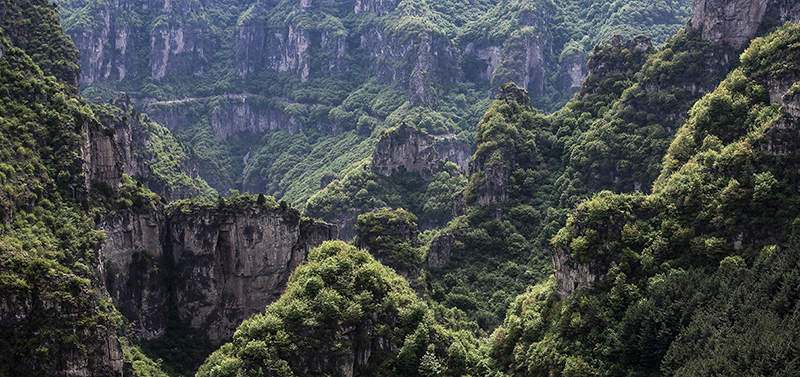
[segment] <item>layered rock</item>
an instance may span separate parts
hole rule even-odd
[[[88,191],[94,182],[99,182],[109,186],[116,190],[121,186],[121,180],[124,169],[124,163],[122,157],[122,153],[114,137],[113,130],[96,123],[85,122],[82,127],[82,133],[88,136],[83,144],[79,153],[83,172],[85,189]]]
[[[591,290],[595,288],[596,284],[603,280],[607,275],[610,266],[593,263],[580,263],[571,256],[571,252],[568,248],[556,247],[552,250],[552,258],[557,286],[556,293],[563,299],[568,298],[576,289],[584,289]],[[615,265],[612,262],[611,266]]]
[[[118,309],[132,324],[131,331],[136,339],[150,339],[164,335],[168,321],[166,307],[170,299],[170,294],[166,280],[165,267],[169,265],[169,255],[165,255],[168,234],[166,216],[162,207],[147,211],[128,210],[105,218],[99,228],[106,234],[106,240],[100,248],[100,257],[103,262],[107,289]]]
[[[163,335],[167,325],[166,306],[171,305],[177,309],[178,317],[196,331],[198,335],[217,341],[228,339],[242,321],[279,298],[292,271],[305,260],[309,250],[338,236],[336,226],[314,221],[301,220],[298,213],[290,208],[269,209],[254,207],[233,211],[212,209],[181,212],[168,216],[160,209],[139,212],[129,211],[105,219],[101,227],[107,234],[107,240],[100,250],[106,269],[106,280],[109,291],[124,315],[134,323],[133,334],[139,339],[149,339]],[[166,269],[174,276],[168,281]]]
[[[370,67],[376,75],[384,81],[394,83],[410,90],[410,102],[415,105],[429,104],[438,98],[435,87],[445,82],[460,82],[460,70],[455,71],[450,68],[460,66],[460,55],[445,34],[434,31],[419,32],[412,34],[408,31],[390,31],[377,27],[372,27],[360,37],[360,46],[375,62]]]
[[[153,78],[161,78],[167,75],[202,75],[206,67],[206,59],[204,53],[204,37],[205,31],[201,26],[179,23],[178,24],[166,25],[158,27],[151,32],[150,41],[149,68]]]
[[[220,107],[214,108],[211,114],[211,123],[215,136],[219,139],[226,139],[235,134],[243,132],[250,132],[254,134],[259,134],[271,130],[284,130],[291,134],[302,133],[302,124],[295,118],[282,112],[282,111],[268,107],[264,108],[253,108],[250,103],[244,101],[240,102],[230,102]]]
[[[173,263],[180,283],[176,285],[173,298],[180,317],[201,334],[214,341],[220,341],[230,337],[241,322],[255,313],[263,311],[266,306],[280,297],[290,274],[305,258],[309,250],[327,240],[337,238],[336,228],[323,223],[312,224],[302,231],[299,214],[293,210],[247,210],[242,214],[234,214],[210,210],[179,217],[173,220],[170,230]]]
[[[716,44],[726,43],[737,49],[742,49],[750,39],[756,36],[766,15],[772,20],[780,23],[788,21],[797,22],[800,18],[800,3],[777,0],[764,0],[760,1],[742,0],[703,0],[695,2],[692,8],[692,16],[688,24],[690,27],[701,31],[703,39]]]
[[[424,179],[429,179],[441,170],[441,161],[435,146],[435,141],[433,137],[405,123],[395,128],[388,130],[376,144],[373,153],[372,166],[374,171],[385,176],[389,176],[403,169],[408,172],[417,172]]]

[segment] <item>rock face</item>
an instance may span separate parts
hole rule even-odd
[[[431,243],[426,259],[426,263],[429,267],[436,268],[444,267],[450,260],[452,256],[452,249],[456,240],[452,234],[442,234],[434,239]]]
[[[106,242],[101,246],[100,254],[105,270],[106,288],[122,314],[133,323],[131,330],[135,339],[150,339],[163,335],[167,325],[167,313],[164,309],[169,302],[170,294],[165,280],[164,269],[168,264],[164,249],[167,244],[167,226],[166,215],[162,207],[149,211],[139,211],[129,210],[106,218],[100,226],[106,236]]]
[[[559,247],[553,249],[552,258],[557,286],[556,293],[563,299],[570,296],[576,289],[593,289],[595,285],[605,278],[610,266],[601,266],[591,263],[582,264],[572,258],[570,249]]]
[[[488,210],[496,219],[500,219],[502,215],[502,210],[499,205],[506,202],[509,198],[508,185],[509,177],[517,162],[517,150],[513,141],[505,141],[501,143],[491,137],[487,139],[479,141],[478,151],[473,156],[470,162],[470,178],[473,188],[468,190],[464,198],[467,205],[476,204]],[[497,98],[503,101],[528,107],[529,101],[528,92],[513,83],[509,83],[503,86]],[[478,126],[479,135],[485,132],[485,118]]]
[[[423,179],[429,179],[441,170],[441,161],[434,145],[435,141],[433,137],[406,124],[403,124],[393,129],[387,130],[383,137],[376,143],[373,154],[372,165],[374,171],[385,176],[389,176],[402,169],[408,172],[418,172]]]
[[[124,169],[124,165],[122,157],[122,153],[115,139],[112,131],[107,131],[108,129],[100,124],[85,122],[82,128],[82,133],[88,135],[80,151],[81,162],[84,178],[85,189],[88,191],[94,182],[99,182],[107,185],[116,190],[121,186],[121,180]]]
[[[444,136],[433,136],[436,140],[435,147],[441,160],[453,162],[465,171],[469,170],[469,158],[474,154],[474,148],[469,142],[463,141],[459,141],[446,135]]]
[[[145,105],[143,109],[154,121],[170,130],[179,130],[198,120],[195,108],[210,108],[210,124],[216,137],[223,140],[234,135],[245,132],[259,134],[271,130],[282,130],[292,134],[302,133],[302,125],[298,119],[282,111],[283,107],[269,104],[262,104],[268,99],[245,94],[220,96],[211,104],[208,99],[190,99],[179,101],[168,101],[164,103],[153,102]],[[336,133],[321,126],[320,131],[328,133]]]
[[[194,182],[200,173],[197,159],[191,151],[173,139],[179,148],[168,151],[171,165],[170,169],[163,169],[166,161],[160,160],[166,156],[157,156],[155,150],[160,146],[158,140],[171,139],[173,135],[166,135],[166,130],[143,117],[131,107],[129,97],[124,93],[120,93],[117,99],[98,112],[97,116],[103,128],[102,135],[97,131],[91,134],[87,142],[87,165],[98,171],[91,176],[87,175],[87,182],[100,181],[108,184],[114,188],[119,188],[121,174],[125,174],[142,182],[147,188],[163,197],[168,201],[198,196],[199,191]],[[156,147],[154,148],[152,137],[156,138]],[[157,171],[160,162],[162,171]],[[151,166],[155,162],[156,167]]]
[[[747,42],[756,35],[765,16],[769,16],[772,20],[780,23],[788,21],[797,22],[800,17],[800,3],[777,0],[763,0],[759,1],[743,0],[700,0],[695,2],[692,8],[692,16],[689,22],[689,27],[701,30],[703,39],[716,44],[728,43],[737,50],[744,47]]]
[[[371,64],[370,69],[381,79],[386,82],[393,82],[410,90],[410,102],[414,105],[428,104],[434,102],[437,98],[435,86],[448,82],[460,82],[460,70],[452,70],[451,67],[460,67],[460,56],[457,52],[457,48],[453,46],[447,36],[434,31],[420,32],[414,35],[396,34],[378,27],[373,27],[360,37],[360,48],[377,63]]]
[[[212,210],[174,219],[170,231],[173,261],[180,284],[175,287],[174,300],[180,316],[199,332],[213,341],[220,341],[230,337],[241,322],[253,314],[263,311],[268,304],[275,301],[282,294],[290,274],[305,258],[309,250],[327,240],[336,238],[336,228],[323,223],[308,224],[302,231],[299,214],[292,210],[260,211],[247,211],[243,214],[220,213]]]
[[[291,134],[302,133],[302,125],[296,118],[287,115],[276,109],[268,108],[256,109],[244,101],[240,103],[229,103],[222,107],[217,107],[212,111],[211,118],[211,122],[215,136],[219,139],[225,139],[237,133],[246,132],[250,132],[256,134],[263,133],[269,130],[284,130]]]
[[[3,351],[0,355],[0,374],[8,375],[116,376],[123,377],[123,352],[114,327],[97,308],[97,293],[84,289],[65,294],[64,289],[75,276],[62,273],[45,273],[30,288],[18,291],[4,290],[0,295],[0,336],[3,340]],[[26,340],[35,341],[35,345],[25,344]]]
[[[153,78],[161,78],[168,74],[173,75],[201,75],[205,69],[205,60],[203,44],[205,30],[201,26],[188,23],[176,23],[158,27],[151,32],[150,39],[149,67]],[[167,1],[165,6],[171,2]]]
[[[336,227],[322,222],[301,221],[299,214],[291,208],[281,209],[247,208],[235,211],[210,209],[181,212],[166,217],[161,209],[142,213],[128,212],[106,219],[101,227],[107,233],[107,241],[100,250],[108,269],[106,279],[112,296],[123,309],[123,314],[135,324],[134,335],[140,339],[149,339],[164,334],[167,322],[165,306],[174,304],[180,319],[196,330],[197,334],[215,341],[227,340],[243,320],[262,310],[281,295],[290,274],[305,258],[309,250],[327,240],[335,239],[338,234]],[[173,280],[167,282],[164,270],[173,271]]]

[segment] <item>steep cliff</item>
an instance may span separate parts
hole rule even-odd
[[[104,173],[97,171],[87,179],[100,180],[118,189],[120,176],[117,165],[121,165],[122,173],[139,180],[149,189],[169,201],[193,197],[203,197],[210,200],[217,195],[199,175],[198,157],[191,150],[177,140],[174,135],[133,108],[126,93],[119,93],[116,99],[110,104],[92,104],[93,111],[104,128],[103,134],[110,139],[103,139],[97,135],[91,134],[87,142],[91,144],[90,150],[98,161],[89,163],[97,170],[102,168]],[[103,145],[113,140],[113,145]],[[101,173],[109,176],[101,179]]]
[[[294,209],[283,210],[275,209],[270,211],[256,210],[247,210],[243,213],[234,215],[226,212],[204,211],[180,214],[171,219],[170,234],[173,261],[176,271],[174,301],[180,316],[201,334],[216,342],[229,338],[241,322],[279,298],[290,275],[299,264],[304,261],[309,250],[327,240],[337,238],[336,228],[320,223],[302,224],[299,214]]]
[[[296,134],[319,131],[337,138],[351,131],[365,137],[377,129],[407,123],[436,135],[470,135],[490,98],[504,82],[514,81],[530,92],[534,106],[551,112],[569,99],[586,74],[585,62],[593,43],[607,40],[608,30],[624,27],[619,33],[633,36],[643,32],[657,32],[660,43],[667,32],[683,24],[688,0],[674,0],[664,7],[648,8],[635,0],[626,0],[597,10],[525,0],[478,2],[457,1],[451,2],[363,0],[347,2],[293,0],[244,2],[210,2],[176,1],[146,5],[124,1],[85,1],[59,0],[66,28],[78,45],[85,67],[82,81],[85,97],[107,99],[125,90],[139,108],[171,130],[185,129],[181,140],[198,152],[200,172],[220,192],[231,190],[262,192],[296,203],[306,200],[313,190],[309,179],[292,185],[303,186],[303,194],[285,194],[283,171],[269,161],[292,159],[287,152],[271,160],[253,159],[241,166],[244,155],[253,148],[252,141],[281,130]],[[250,103],[251,95],[280,102],[284,105],[264,107]],[[244,170],[273,178],[253,186],[254,179],[239,173]],[[340,149],[332,149],[351,164],[364,156],[354,157]],[[626,22],[629,13],[645,16]],[[316,146],[328,143],[315,137]]]
[[[498,219],[502,216],[502,206],[509,198],[508,182],[512,171],[517,163],[517,158],[520,152],[517,148],[525,145],[521,134],[515,124],[521,117],[525,110],[534,111],[529,104],[530,99],[527,91],[513,83],[509,83],[503,86],[498,96],[498,100],[494,102],[478,126],[476,138],[478,149],[471,159],[470,164],[470,182],[464,194],[464,201],[467,206],[476,205],[482,207]]]
[[[134,324],[133,333],[139,339],[151,339],[164,334],[168,320],[165,306],[173,306],[177,311],[179,320],[184,322],[199,335],[216,342],[230,338],[236,327],[245,319],[258,312],[281,295],[290,273],[304,260],[310,249],[337,236],[337,228],[324,223],[301,219],[295,209],[281,207],[275,201],[242,207],[233,204],[223,209],[194,207],[189,204],[177,204],[167,210],[129,211],[107,218],[100,227],[107,233],[107,240],[101,248],[101,255],[107,268],[106,279],[111,294],[123,314]]]
[[[727,43],[737,50],[743,48],[748,41],[756,36],[757,32],[763,31],[762,24],[766,16],[771,23],[796,22],[800,19],[800,5],[792,2],[778,1],[742,1],[720,0],[708,0],[704,1],[696,1],[692,7],[692,16],[688,24],[690,28],[700,29],[703,39],[715,44]]]
[[[166,214],[162,207],[149,210],[131,210],[106,217],[98,227],[106,234],[106,240],[100,248],[100,255],[104,268],[106,287],[115,305],[132,324],[131,330],[134,338],[147,340],[163,335],[167,327],[168,315],[164,309],[170,300],[170,293],[166,278],[169,255],[165,255],[168,234]]]
[[[450,349],[457,349],[460,343],[452,338],[448,330],[436,323],[435,312],[410,289],[406,281],[364,251],[339,241],[325,243],[310,254],[308,262],[300,266],[293,274],[285,294],[263,312],[248,319],[236,331],[232,341],[210,356],[197,373],[199,377],[212,376],[223,365],[229,365],[234,374],[267,367],[282,375],[334,375],[350,377],[363,374],[387,376],[420,375],[420,371],[441,371],[445,360],[455,360],[459,363],[468,364],[465,354],[449,350],[450,344],[458,344]]]
[[[424,180],[432,177],[442,169],[442,162],[434,145],[434,138],[427,134],[421,132],[410,126],[404,124],[388,130],[375,145],[372,160],[372,167],[378,173],[388,177],[402,168],[407,172],[417,172]]]

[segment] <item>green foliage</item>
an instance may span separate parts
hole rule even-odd
[[[234,334],[233,341],[212,354],[198,372],[197,376],[257,375],[261,372],[284,376],[297,375],[320,375],[336,373],[338,359],[370,348],[369,364],[360,366],[359,374],[372,375],[419,375],[441,366],[438,360],[446,359],[445,351],[435,346],[447,341],[446,330],[434,321],[433,312],[413,293],[404,279],[376,261],[366,252],[339,241],[330,241],[309,252],[308,261],[297,268],[290,278],[286,292],[278,301],[270,305],[263,314],[258,314],[243,323]],[[390,351],[391,347],[378,349],[372,348],[374,340],[397,346],[397,355]],[[342,328],[351,328],[346,338],[340,333]],[[328,358],[320,358],[319,354],[325,354]]]
[[[66,370],[66,363],[74,357],[86,357],[90,360],[108,355],[97,355],[97,338],[116,337],[116,331],[124,332],[127,325],[103,294],[101,278],[93,267],[99,265],[98,246],[106,236],[95,228],[102,217],[111,208],[152,205],[158,198],[126,178],[117,194],[106,185],[96,182],[87,190],[79,151],[89,135],[100,138],[109,137],[90,107],[73,95],[77,62],[72,47],[61,33],[52,6],[27,2],[4,8],[13,13],[2,22],[21,23],[15,31],[14,42],[34,54],[53,54],[35,58],[45,68],[44,72],[29,55],[2,38],[3,55],[0,59],[0,163],[2,190],[0,194],[0,292],[4,302],[28,303],[15,306],[15,316],[0,325],[0,375],[44,375]],[[32,19],[41,23],[28,31]],[[42,41],[54,42],[49,49]]]
[[[403,171],[397,172],[388,177],[377,173],[372,170],[371,162],[365,159],[362,163],[352,168],[339,180],[335,180],[308,200],[305,213],[310,216],[317,217],[329,221],[348,211],[356,211],[364,213],[386,207],[403,208],[418,217],[425,228],[444,224],[451,219],[453,204],[457,196],[466,184],[466,177],[462,170],[453,163],[446,163],[443,171],[426,181],[422,180],[418,173],[411,173]]]
[[[393,210],[388,208],[384,208],[380,210],[359,215],[356,227],[356,245],[364,247],[385,264],[396,268],[400,266],[407,268],[421,265],[422,256],[417,247],[417,217],[404,209]],[[388,259],[381,258],[388,253]]]

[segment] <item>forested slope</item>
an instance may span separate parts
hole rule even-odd
[[[201,370],[209,375],[257,374],[263,366],[281,375],[319,375],[326,372],[348,375],[371,375],[380,364],[381,374],[426,375],[741,375],[750,374],[779,375],[795,373],[798,357],[796,350],[797,253],[796,204],[798,197],[796,126],[797,48],[800,26],[788,24],[765,37],[755,39],[718,87],[695,103],[666,151],[660,173],[649,193],[598,193],[579,203],[552,240],[555,278],[545,279],[506,304],[493,301],[514,296],[497,289],[511,286],[506,278],[513,276],[518,283],[534,270],[519,271],[514,258],[526,257],[522,227],[530,223],[516,217],[525,207],[532,214],[536,204],[519,204],[523,198],[535,199],[541,195],[519,195],[515,176],[545,160],[534,138],[548,119],[528,107],[522,89],[506,85],[478,127],[478,150],[464,197],[467,214],[447,227],[452,248],[444,269],[428,271],[429,302],[419,315],[439,323],[420,325],[393,357],[377,357],[365,366],[361,356],[351,358],[351,345],[319,337],[321,347],[339,346],[342,351],[325,366],[301,361],[291,348],[267,345],[298,333],[322,336],[325,326],[335,325],[345,330],[355,304],[344,298],[364,288],[355,277],[351,288],[331,279],[329,269],[358,265],[342,262],[352,257],[343,246],[323,248],[331,259],[312,259],[295,274],[292,291],[264,315],[242,327],[237,338],[209,360]],[[488,335],[481,328],[494,328],[494,316],[504,316],[503,322]],[[362,369],[340,368],[355,361]],[[498,185],[498,177],[506,177],[509,186]],[[437,239],[427,249],[429,262]],[[400,323],[386,327],[402,332]],[[305,317],[302,330],[293,326]],[[406,352],[414,346],[414,359]],[[320,318],[333,319],[327,325]]]
[[[587,73],[584,64],[593,46],[620,34],[629,38],[644,32],[659,44],[686,24],[689,1],[587,3],[583,1],[371,1],[316,2],[298,1],[122,1],[59,1],[65,28],[81,52],[81,85],[85,98],[115,98],[119,91],[125,91],[139,109],[172,131],[198,155],[200,175],[223,195],[230,189],[272,195],[303,207],[326,172],[339,174],[369,155],[380,130],[405,123],[435,135],[447,135],[460,143],[471,144],[474,128],[499,86],[511,80],[530,91],[533,105],[550,113],[571,98]]]

